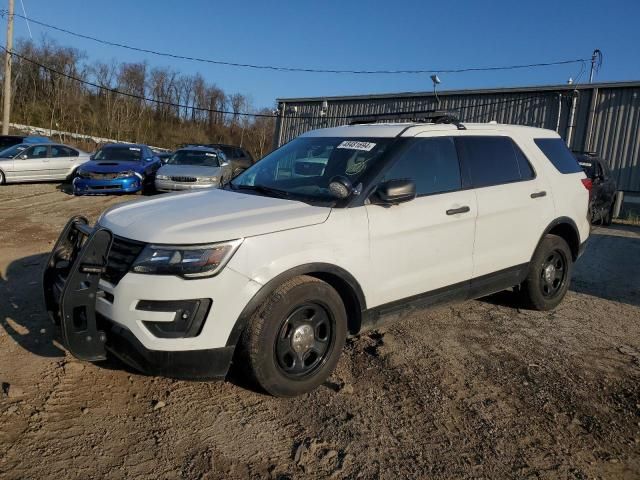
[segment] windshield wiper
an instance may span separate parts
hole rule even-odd
[[[262,185],[236,185],[231,183],[232,188],[239,190],[248,190],[255,191],[262,194],[275,196],[281,198],[290,198],[290,192]]]

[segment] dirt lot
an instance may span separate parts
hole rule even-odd
[[[54,184],[9,186],[0,189],[0,478],[315,478],[331,476],[335,478],[640,478],[640,229],[629,227],[596,228],[589,249],[578,264],[572,290],[556,312],[542,313],[517,309],[508,294],[414,314],[393,326],[351,340],[330,382],[308,396],[287,400],[275,399],[243,387],[241,378],[230,382],[194,383],[142,376],[113,361],[100,365],[84,364],[67,355],[57,342],[41,305],[40,280],[42,261],[69,215],[82,213],[94,219],[106,206],[128,199],[115,197],[75,198],[60,192]]]

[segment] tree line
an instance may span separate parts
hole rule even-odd
[[[143,143],[159,147],[174,148],[183,143],[228,143],[242,146],[250,151],[256,158],[260,158],[271,150],[275,119],[271,117],[241,117],[240,112],[252,111],[250,98],[239,93],[228,94],[214,84],[205,80],[200,74],[190,75],[183,74],[170,67],[151,67],[145,62],[130,63],[89,61],[84,52],[45,39],[37,43],[30,40],[19,40],[13,50],[19,55],[59,72],[105,88],[96,88],[55,73],[14,55],[12,66],[12,99],[11,122],[126,141]],[[108,90],[114,90],[135,96],[148,98],[157,102],[125,96]],[[217,113],[209,110],[232,112],[227,114]],[[257,112],[270,114],[270,109]]]

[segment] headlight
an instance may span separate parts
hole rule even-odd
[[[213,276],[220,272],[228,262],[242,242],[242,238],[236,240],[208,245],[186,246],[147,245],[133,264],[132,271],[136,273],[163,275],[176,275],[187,279]]]
[[[128,178],[134,176],[139,177],[137,178],[142,179],[142,175],[132,170],[128,170],[130,171],[124,171],[117,174],[116,178]]]
[[[212,177],[202,177],[198,178],[198,181],[202,183],[217,183],[218,181],[218,177],[214,177],[216,176]]]
[[[167,180],[170,178],[166,175],[156,175],[156,179],[161,180]]]

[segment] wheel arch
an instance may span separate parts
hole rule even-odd
[[[335,265],[326,263],[310,263],[295,267],[279,274],[262,286],[245,307],[236,321],[227,341],[226,346],[236,346],[242,333],[248,324],[250,317],[263,301],[280,285],[290,279],[302,275],[308,275],[319,279],[331,285],[339,294],[345,306],[348,322],[347,327],[349,334],[355,334],[360,330],[363,312],[366,308],[366,300],[362,288],[354,276],[344,269]]]
[[[580,237],[578,228],[575,222],[570,217],[559,217],[551,222],[544,231],[539,240],[534,251],[535,252],[546,235],[551,234],[556,235],[562,238],[567,242],[572,254],[572,260],[574,261],[578,258],[580,251]]]

